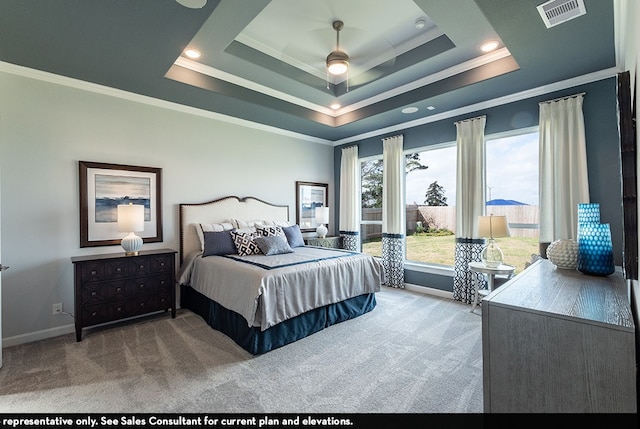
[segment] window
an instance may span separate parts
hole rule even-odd
[[[511,237],[497,238],[496,242],[503,252],[505,263],[516,267],[516,272],[523,271],[526,262],[531,262],[531,255],[539,253],[538,239],[539,209],[539,138],[537,129],[518,134],[492,138],[488,137],[486,141],[486,176],[487,186],[486,195],[487,199],[486,214],[507,215]]]
[[[457,149],[454,142],[431,147],[406,151],[405,197],[406,205],[406,261],[419,264],[453,267],[455,255],[456,199],[456,161]],[[515,266],[517,272],[522,270],[533,254],[538,254],[538,130],[528,129],[515,134],[486,137],[486,148],[487,214],[506,215],[512,236],[496,239],[504,254],[505,263]],[[362,209],[361,228],[362,251],[377,257],[382,256],[382,191],[383,162],[382,157],[361,160]]]
[[[518,134],[503,136],[487,136],[486,147],[487,214],[506,215],[510,226],[511,237],[496,239],[505,256],[505,263],[516,266],[516,272],[521,271],[534,253],[538,254],[538,130],[526,130]],[[413,155],[425,168],[412,169],[408,167],[406,175],[406,261],[420,264],[453,266],[455,257],[456,151],[455,142],[406,153],[408,158]]]
[[[382,199],[383,161],[381,157],[373,159],[361,160],[361,220],[360,233],[363,252],[378,257],[382,257]]]
[[[450,143],[407,154],[407,169],[405,181],[406,203],[406,260],[412,262],[450,266],[454,266],[455,246],[456,160],[456,148],[455,143]]]

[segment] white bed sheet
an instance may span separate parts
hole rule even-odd
[[[376,259],[367,254],[309,246],[293,248],[294,253],[278,255],[220,256],[203,257],[197,254],[185,259],[178,280],[180,284],[189,285],[199,292],[230,310],[240,314],[247,320],[248,326],[258,326],[263,331],[276,324],[310,310],[357,296],[380,291],[383,278],[382,267]]]

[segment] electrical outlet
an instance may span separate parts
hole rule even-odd
[[[53,305],[53,315],[61,314],[63,310],[63,306],[62,303],[56,303],[54,304]]]

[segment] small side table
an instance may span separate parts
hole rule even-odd
[[[326,237],[325,238],[315,237],[305,238],[304,240],[306,245],[322,247],[335,248],[340,248],[340,237]]]
[[[486,296],[494,290],[494,280],[496,275],[503,275],[510,276],[515,272],[515,267],[503,264],[502,264],[495,268],[487,267],[481,262],[469,262],[468,266],[471,271],[479,273],[486,274],[488,279],[488,289],[486,290],[479,288],[479,282],[475,281],[475,293],[473,305],[470,311],[474,311],[479,301],[479,295]]]

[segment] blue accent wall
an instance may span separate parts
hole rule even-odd
[[[336,210],[335,219],[339,219],[340,168],[341,152],[342,148],[358,144],[360,158],[382,154],[382,138],[403,133],[405,150],[456,141],[456,121],[486,115],[485,135],[489,135],[538,126],[539,103],[557,98],[585,92],[583,107],[589,176],[590,201],[599,203],[601,208],[601,222],[610,224],[611,228],[615,265],[622,265],[623,232],[622,194],[620,144],[618,129],[617,100],[617,88],[616,77],[598,81],[539,96],[534,97],[429,123],[339,146],[334,147],[335,200],[332,202]],[[451,277],[414,271],[407,269],[405,273],[405,282],[439,289],[452,291],[453,282]]]

